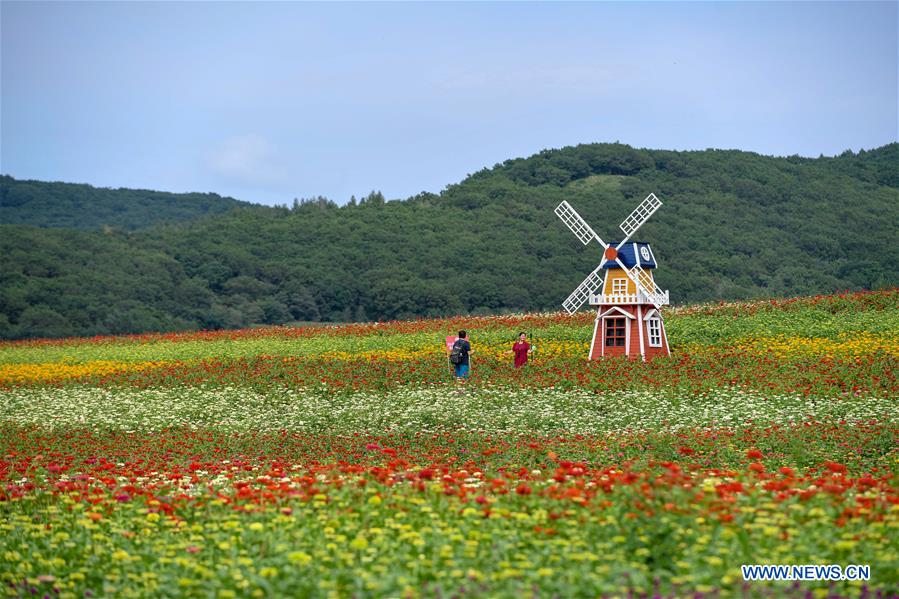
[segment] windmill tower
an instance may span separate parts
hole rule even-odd
[[[554,211],[584,245],[595,239],[604,250],[599,264],[562,304],[568,314],[573,314],[586,302],[597,308],[593,337],[588,358],[593,359],[609,356],[641,357],[644,361],[659,355],[671,355],[661,313],[661,307],[669,304],[669,293],[658,288],[653,279],[652,270],[658,266],[649,243],[630,241],[633,235],[663,203],[651,193],[619,226],[625,236],[622,241],[606,244],[565,200]]]

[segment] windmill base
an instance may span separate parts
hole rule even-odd
[[[671,355],[661,313],[651,303],[638,305],[600,305],[597,310],[592,341],[588,359],[593,360],[608,357],[623,356],[635,359],[649,360],[657,356]]]

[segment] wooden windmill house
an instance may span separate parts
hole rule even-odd
[[[619,225],[625,236],[622,241],[605,243],[565,200],[554,211],[584,245],[595,239],[604,250],[598,267],[577,287],[563,303],[565,310],[571,315],[586,302],[597,307],[593,336],[588,358],[593,359],[609,356],[641,357],[644,361],[659,355],[671,355],[661,313],[662,306],[670,304],[668,291],[662,291],[655,283],[651,271],[658,266],[649,243],[630,241],[631,237],[663,203],[652,193]]]

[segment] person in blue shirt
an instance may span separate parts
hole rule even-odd
[[[470,355],[472,351],[470,343],[467,337],[467,332],[461,329],[458,333],[458,338],[454,343],[453,348],[457,347],[461,349],[462,361],[458,364],[454,364],[454,374],[457,380],[462,381],[468,378],[470,369]]]

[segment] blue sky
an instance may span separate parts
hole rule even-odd
[[[341,203],[379,188],[389,200],[445,187],[486,166],[550,148],[582,143],[617,141],[639,147],[675,149],[733,148],[769,154],[818,156],[880,146],[897,140],[897,2],[703,3],[280,3],[28,3],[0,2],[2,69],[0,171],[18,177],[177,191],[210,191],[260,203],[281,203],[320,194]]]

